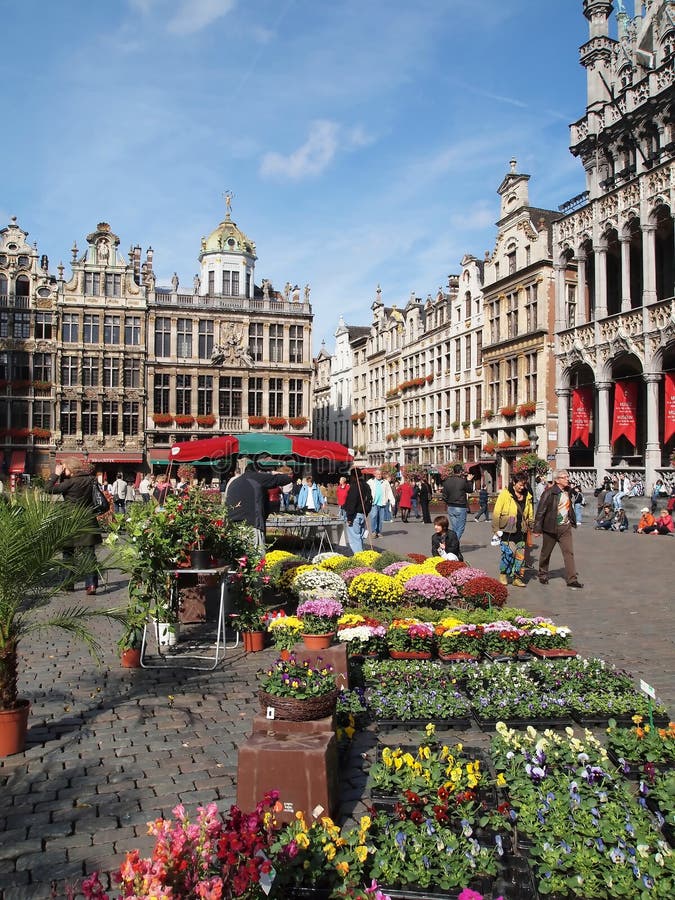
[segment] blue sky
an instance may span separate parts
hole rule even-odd
[[[100,220],[110,222],[125,254],[131,244],[153,247],[158,282],[166,285],[175,269],[184,288],[191,287],[201,240],[224,217],[223,191],[233,191],[232,217],[257,245],[256,283],[268,276],[279,289],[287,282],[312,285],[315,353],[324,338],[329,351],[340,312],[350,324],[368,324],[378,282],[385,303],[404,306],[413,290],[422,297],[435,292],[467,252],[480,256],[493,247],[499,207],[496,191],[514,156],[521,172],[531,173],[530,200],[534,205],[554,208],[585,188],[582,165],[568,153],[569,125],[585,112],[585,73],[578,62],[578,48],[589,35],[580,0],[226,0],[63,0],[34,4],[0,0],[3,29],[4,138],[0,146],[3,186],[0,195],[0,226],[14,214],[55,268]]]

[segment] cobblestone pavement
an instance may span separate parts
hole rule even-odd
[[[153,842],[146,834],[146,822],[169,813],[178,802],[193,812],[196,806],[213,800],[225,811],[236,798],[237,749],[250,730],[252,717],[257,711],[256,672],[274,652],[245,655],[241,649],[228,649],[225,662],[211,673],[176,669],[124,670],[119,665],[116,643],[119,625],[95,623],[105,647],[103,664],[98,669],[82,647],[53,632],[22,647],[20,693],[32,700],[27,752],[0,761],[0,897],[9,900],[67,897],[68,884],[76,888],[84,874],[115,869],[128,849],[149,853]],[[575,534],[576,560],[585,589],[575,593],[566,587],[559,550],[553,552],[550,585],[541,586],[534,576],[525,589],[510,588],[510,603],[569,625],[575,634],[574,647],[584,655],[597,655],[652,683],[663,700],[675,708],[675,658],[671,578],[674,538],[598,532],[582,525]],[[358,734],[342,773],[341,818],[359,815],[365,779],[359,763],[379,739],[375,728]],[[429,553],[432,527],[412,520],[407,526],[395,520],[387,525],[375,548]],[[461,545],[468,561],[494,574],[497,569],[497,550],[489,546],[491,527],[470,519]],[[101,607],[124,603],[126,582],[112,573],[105,593],[94,600]],[[451,735],[473,745],[485,745],[489,738],[474,728]]]

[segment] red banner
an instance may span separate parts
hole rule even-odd
[[[670,374],[665,374],[665,381],[664,408],[664,443],[668,441],[675,433],[675,376]]]
[[[583,445],[588,447],[590,440],[590,419],[593,406],[593,389],[589,387],[572,388],[572,407],[570,441],[570,447],[574,444],[576,440],[580,440]]]
[[[619,381],[615,384],[614,401],[614,410],[611,443],[613,444],[623,435],[635,447],[636,441],[637,404],[638,388],[637,382],[625,381]]]

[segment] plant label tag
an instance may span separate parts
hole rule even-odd
[[[319,804],[312,809],[312,817],[316,819],[318,819],[323,813],[324,812],[324,808]]]
[[[276,871],[272,866],[269,872],[260,871],[259,876],[259,884],[266,895],[269,895],[276,877]],[[255,855],[268,863],[268,858],[262,850],[261,850]]]
[[[640,689],[648,696],[654,700],[656,696],[654,688],[643,680],[640,680]]]
[[[269,720],[274,720],[275,718],[275,708],[270,706],[268,706],[266,710],[266,718]]]
[[[285,801],[283,805],[283,810],[284,812],[293,813],[296,811],[295,810],[293,802],[289,801]]]

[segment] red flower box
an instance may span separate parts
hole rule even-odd
[[[176,415],[174,418],[175,424],[180,427],[188,427],[194,424],[195,418],[191,415]]]
[[[154,413],[152,416],[154,424],[160,426],[164,426],[172,424],[173,420],[173,415],[166,413]]]
[[[500,409],[500,414],[506,418],[515,418],[517,410],[515,406],[505,406]]]
[[[214,425],[216,421],[216,415],[208,414],[206,415],[197,415],[196,420],[197,424],[201,426],[210,427]]]
[[[263,427],[267,422],[266,417],[262,416],[248,416],[248,423],[249,427],[258,428]]]
[[[291,427],[299,429],[307,426],[308,422],[307,417],[291,417],[288,421]]]
[[[284,417],[269,417],[267,421],[271,428],[279,429],[284,428],[287,424],[287,419]]]

